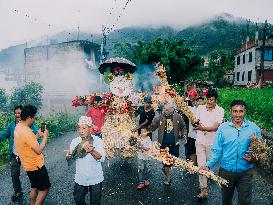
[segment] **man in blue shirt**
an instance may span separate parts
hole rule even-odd
[[[201,169],[208,170],[212,169],[220,159],[220,165],[219,176],[229,181],[228,187],[222,186],[222,205],[231,205],[235,187],[237,188],[238,194],[238,200],[240,205],[247,205],[251,204],[251,182],[253,174],[252,171],[254,159],[247,154],[249,149],[250,141],[252,135],[261,136],[261,131],[259,127],[245,118],[246,110],[246,105],[244,101],[240,100],[234,100],[231,104],[231,119],[227,122],[221,124],[217,131],[215,141],[213,146],[211,150],[211,156],[205,167],[201,167]]]
[[[20,180],[19,175],[20,177],[20,172],[21,162],[17,152],[15,148],[14,141],[14,131],[17,124],[21,119],[20,114],[21,116],[22,107],[21,105],[14,107],[14,114],[15,120],[7,125],[3,131],[4,132],[0,132],[0,142],[7,139],[9,140],[9,144],[8,153],[10,156],[11,172],[11,176],[14,190],[14,194],[11,198],[12,201],[15,201],[21,198],[23,194]],[[38,128],[37,126],[33,124],[30,128],[32,129],[34,134],[38,134]]]

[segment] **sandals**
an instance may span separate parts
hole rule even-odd
[[[150,184],[151,183],[147,180],[143,180],[145,181],[140,183],[139,184],[137,187],[138,190],[142,190],[149,186]]]

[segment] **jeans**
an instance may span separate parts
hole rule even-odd
[[[20,179],[19,176],[20,178],[20,171],[21,163],[20,158],[12,153],[11,155],[11,159],[10,163],[11,167],[11,175],[14,191],[16,193],[21,192],[22,190]]]
[[[232,205],[232,200],[235,188],[236,186],[238,193],[238,199],[239,205],[251,205],[252,187],[251,183],[253,174],[251,169],[244,172],[237,173],[231,172],[222,168],[220,168],[219,172],[219,176],[229,181],[228,186],[229,187],[223,186],[222,187],[222,204],[225,205]]]
[[[102,183],[97,184],[95,185],[83,186],[76,183],[75,183],[74,187],[74,191],[73,193],[74,199],[76,203],[76,205],[86,205],[85,200],[86,195],[88,192],[89,190],[90,194],[90,205],[100,205],[101,203],[101,195]]]

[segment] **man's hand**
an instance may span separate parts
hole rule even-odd
[[[98,126],[97,126],[93,124],[92,127],[94,130],[99,130]]]
[[[92,152],[94,149],[93,144],[92,146],[89,142],[85,142],[83,145],[83,149],[88,153]]]
[[[72,157],[72,152],[69,150],[64,150],[66,153],[66,160],[70,160]]]
[[[135,132],[138,130],[138,127],[137,127],[135,128],[134,128],[130,131]]]
[[[209,171],[210,170],[209,167],[205,166],[201,166],[198,171],[205,170],[205,171]]]
[[[243,159],[250,163],[258,162],[257,161],[257,159],[253,158],[249,155],[245,155]]]

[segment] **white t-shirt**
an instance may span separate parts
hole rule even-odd
[[[199,105],[196,111],[196,116],[200,121],[200,123],[206,127],[211,127],[216,123],[217,123],[221,124],[223,120],[224,114],[224,109],[221,107],[217,105],[216,105],[214,109],[210,111],[206,108],[206,105]],[[197,135],[196,144],[211,145],[209,146],[213,145],[215,137],[216,132],[205,132],[198,130],[197,131]]]
[[[145,147],[146,148],[150,149],[152,145],[152,142],[149,136],[145,137],[147,138],[141,138],[141,146]],[[147,160],[150,158],[141,151],[138,151],[138,158],[143,160]]]
[[[89,152],[85,157],[76,159],[76,167],[75,182],[80,185],[85,186],[94,185],[99,183],[103,181],[104,179],[101,162],[105,161],[105,153],[103,145],[103,140],[98,137],[94,135],[92,135],[93,139],[93,145],[96,151],[102,155],[100,156],[102,156],[100,160],[96,160]],[[70,145],[70,151],[73,151],[78,144],[81,143],[82,139],[81,137],[78,137],[73,139]]]

